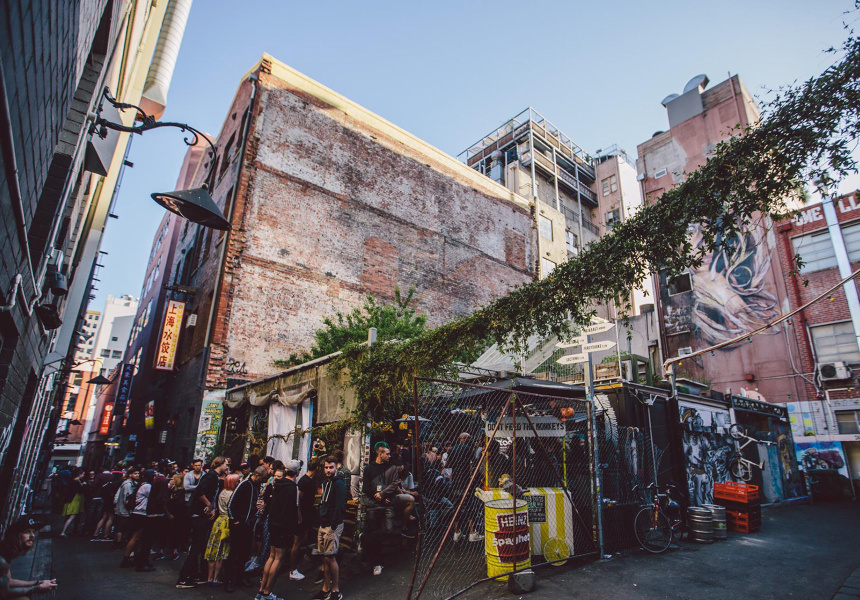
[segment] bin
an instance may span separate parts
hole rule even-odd
[[[511,572],[515,567],[519,569],[531,566],[531,557],[527,501],[516,499],[516,514],[514,510],[513,499],[488,500],[485,504],[485,546],[488,578]],[[508,576],[502,576],[499,580],[506,581]]]

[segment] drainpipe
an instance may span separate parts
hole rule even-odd
[[[206,354],[203,364],[203,370],[201,374],[203,378],[203,384],[205,387],[205,372],[208,368],[212,338],[212,333],[217,312],[218,298],[220,294],[223,281],[227,250],[231,231],[227,231],[222,239],[223,243],[220,252],[217,272],[205,338],[204,349]],[[255,72],[248,78],[251,82],[251,95],[247,111],[247,116],[242,134],[243,143],[236,180],[229,203],[227,220],[232,223],[237,195],[240,185],[247,148],[248,138],[257,92],[258,76]]]

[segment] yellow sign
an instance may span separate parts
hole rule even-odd
[[[161,336],[157,350],[154,369],[173,371],[178,341],[185,308],[185,302],[170,300],[167,305]]]

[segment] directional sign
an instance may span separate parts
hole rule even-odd
[[[596,324],[587,326],[583,328],[581,333],[585,335],[589,335],[594,334],[605,332],[610,330],[616,326],[612,323],[607,322],[607,323]]]
[[[582,336],[573,337],[567,342],[558,341],[555,345],[556,348],[568,348],[582,345],[582,344],[586,343],[586,336],[582,335]]]
[[[595,342],[583,345],[582,348],[583,353],[590,353],[592,352],[609,350],[616,346],[615,342],[604,341],[602,342]]]
[[[562,365],[569,364],[574,364],[588,362],[589,359],[588,354],[583,353],[581,354],[575,354],[563,356],[557,360],[557,363]]]

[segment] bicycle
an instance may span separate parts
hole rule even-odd
[[[676,532],[683,532],[684,520],[681,516],[681,507],[679,503],[672,499],[671,494],[677,487],[671,484],[662,488],[652,483],[645,487],[634,486],[633,491],[643,491],[643,500],[649,490],[653,490],[650,502],[639,511],[634,520],[634,532],[637,540],[643,549],[651,553],[658,554],[666,551],[670,547]]]
[[[754,466],[763,471],[765,461],[764,459],[757,463],[753,461],[746,459],[741,453],[744,448],[752,443],[768,445],[775,445],[775,442],[761,440],[748,436],[739,424],[732,424],[728,432],[732,438],[737,441],[743,439],[747,440],[739,446],[729,462],[730,473],[736,478],[746,482],[752,480],[752,467]]]

